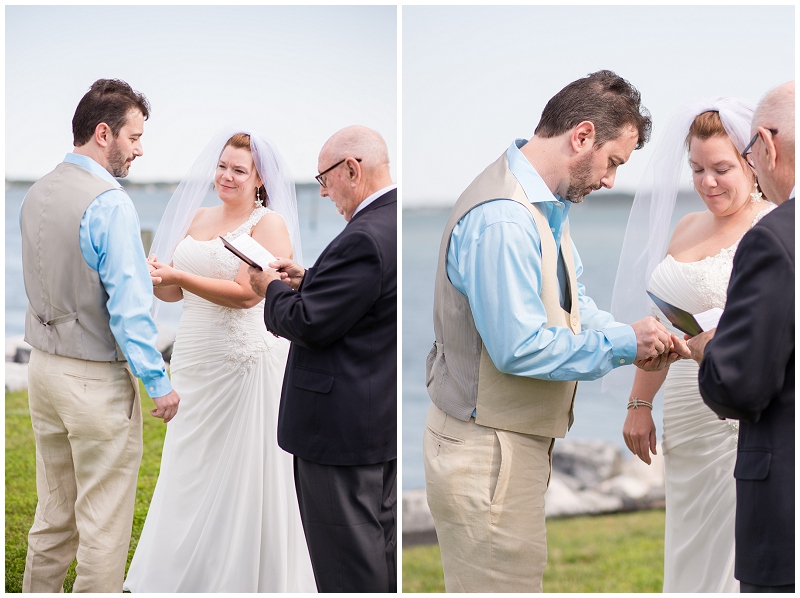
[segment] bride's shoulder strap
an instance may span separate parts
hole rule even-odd
[[[261,219],[265,215],[273,211],[265,207],[260,207],[253,210],[248,218],[232,232],[230,236],[235,238],[242,234],[251,234],[252,230]]]

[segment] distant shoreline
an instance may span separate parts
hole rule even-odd
[[[152,182],[124,180],[118,179],[125,188],[159,191],[164,190],[174,190],[178,185],[180,181],[173,182],[167,181],[158,181]],[[6,190],[13,187],[30,187],[36,180],[12,179],[5,179]],[[310,182],[305,181],[303,182],[294,182],[297,189],[306,189],[310,187],[318,188],[318,184],[314,181]]]
[[[458,197],[448,198],[449,199],[438,198],[434,199],[428,198],[409,200],[404,198],[402,207],[403,211],[413,211],[421,213],[428,212],[432,213],[451,209]],[[588,205],[596,206],[604,204],[631,205],[636,193],[600,190],[594,193],[585,200]],[[700,202],[696,192],[691,189],[678,191],[677,203]],[[698,203],[698,210],[702,205]]]

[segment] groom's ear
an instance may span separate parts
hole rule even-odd
[[[572,129],[570,137],[570,143],[573,150],[577,153],[582,153],[593,146],[595,137],[595,125],[590,121],[583,121]]]
[[[106,123],[102,122],[96,126],[93,136],[95,141],[99,146],[104,148],[108,146],[108,145],[114,137],[111,129]]]

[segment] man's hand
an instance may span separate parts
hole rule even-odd
[[[248,269],[248,273],[250,277],[250,285],[254,293],[260,297],[264,298],[266,294],[266,289],[271,282],[275,280],[281,280],[281,275],[277,272],[271,269],[263,270],[259,270],[249,265]]]
[[[688,348],[691,352],[690,357],[700,364],[703,358],[706,344],[714,337],[716,328],[701,333],[693,337],[686,335],[684,337],[687,341]]]
[[[164,423],[168,423],[174,416],[177,412],[180,399],[179,395],[173,390],[169,393],[161,397],[153,398],[156,408],[150,411],[151,416],[163,419]]]
[[[666,329],[656,318],[650,316],[631,324],[637,340],[637,350],[635,362],[641,362],[645,360],[655,358],[668,351],[671,347],[670,336]]]
[[[685,358],[691,358],[690,352],[685,342],[674,335],[670,334],[670,345],[669,349],[660,355],[653,358],[642,359],[633,361],[635,365],[645,371],[658,371],[668,367],[677,360]]]
[[[269,266],[276,269],[281,274],[281,280],[290,286],[293,290],[298,290],[298,289],[306,271],[298,264],[287,258],[276,258],[275,262],[270,262]]]
[[[162,280],[160,276],[153,276],[153,272],[155,272],[157,268],[155,264],[158,263],[156,254],[151,254],[147,259],[148,268],[151,276],[151,281],[154,287],[156,287],[161,284]]]

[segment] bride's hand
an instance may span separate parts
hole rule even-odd
[[[151,269],[150,272],[152,282],[154,287],[161,287],[179,284],[178,283],[178,271],[169,265],[161,263],[155,260],[155,256],[150,256],[154,259],[148,259],[148,264]]]
[[[628,410],[627,416],[623,429],[623,435],[627,447],[644,462],[649,465],[651,463],[650,452],[655,455],[656,454],[656,429],[653,421],[651,408],[641,406],[636,409],[632,408]]]

